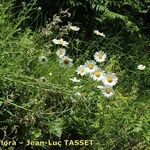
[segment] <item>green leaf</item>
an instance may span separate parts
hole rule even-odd
[[[139,133],[138,132],[142,131],[142,128],[141,127],[137,127],[133,129],[133,132]]]
[[[56,136],[61,137],[62,132],[63,128],[63,119],[61,118],[57,118],[59,119],[56,119],[53,123],[51,127],[51,132],[56,135]]]

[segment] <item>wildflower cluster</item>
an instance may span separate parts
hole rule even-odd
[[[64,48],[67,48],[69,44],[69,43],[62,38],[57,38],[59,39],[52,39],[53,44],[58,45],[59,47],[56,52],[57,57],[58,55],[60,65],[65,68],[69,68],[73,66],[73,59],[72,59],[68,56],[66,54],[66,49]],[[80,29],[80,28],[76,26],[72,26],[72,23],[68,23],[67,27],[66,25],[65,27],[67,31],[65,32],[69,33],[67,32],[71,30],[74,31],[79,31]],[[62,28],[59,29],[62,30],[63,30],[63,26]]]
[[[104,85],[101,86],[100,84],[97,88],[101,89],[103,95],[108,98],[112,96],[113,94],[114,96],[114,92],[113,87],[117,83],[118,79],[115,73],[111,72],[107,72],[107,73],[102,69],[99,67],[98,66],[96,63],[101,63],[105,61],[107,56],[103,51],[99,51],[94,54],[94,58],[95,60],[86,61],[84,65],[80,65],[77,69],[76,71],[77,73],[78,74],[82,76],[87,75],[95,81],[99,82],[99,83]]]
[[[115,94],[114,93],[113,86],[115,86],[118,80],[118,79],[115,73],[111,72],[106,72],[96,64],[99,63],[104,63],[107,57],[106,53],[105,53],[102,51],[96,51],[94,55],[94,60],[87,60],[84,65],[82,65],[78,66],[76,71],[78,75],[82,76],[82,77],[86,75],[87,76],[91,78],[95,81],[97,81],[100,85],[96,88],[100,88],[102,92],[103,95],[108,98]],[[56,54],[59,60],[59,64],[63,67],[65,68],[69,68],[73,66],[73,59],[68,56],[66,50],[69,46],[69,42],[65,41],[63,38],[63,36],[58,33],[57,38],[55,38],[51,40],[53,44],[57,46]],[[59,29],[59,31],[61,31],[65,29],[67,34],[68,33],[72,30],[72,31],[76,32],[80,30],[80,27],[76,26],[73,26],[69,21],[68,25],[64,26]],[[99,30],[94,30],[93,33],[104,38],[105,36],[105,34],[98,31]],[[71,78],[70,79],[71,81],[77,83],[81,81],[76,78],[77,77]],[[60,23],[60,20],[59,21]]]
[[[56,52],[57,57],[58,55],[60,65],[66,68],[67,67],[68,68],[72,67],[73,63],[72,64],[73,60],[70,58],[68,58],[70,57],[66,55],[66,49],[62,48],[65,47],[67,47],[69,43],[65,41],[61,38],[62,39],[53,39],[52,42],[57,45],[58,45],[62,46],[58,48]]]

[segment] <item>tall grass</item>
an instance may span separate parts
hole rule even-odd
[[[8,140],[23,141],[24,143],[28,140],[53,140],[76,139],[80,140],[93,139],[95,143],[91,146],[68,147],[68,149],[82,149],[105,150],[112,149],[116,150],[121,149],[133,149],[137,150],[142,149],[148,150],[150,148],[149,144],[150,138],[150,128],[149,103],[150,99],[149,90],[149,54],[144,47],[149,42],[149,38],[145,37],[135,37],[131,36],[126,39],[124,31],[117,35],[113,35],[107,31],[106,38],[98,37],[93,34],[88,42],[84,40],[84,30],[77,34],[60,29],[65,29],[64,25],[60,23],[51,26],[54,20],[47,23],[46,27],[33,32],[30,28],[25,27],[25,24],[28,20],[30,16],[30,11],[37,7],[34,2],[24,6],[22,11],[16,16],[12,13],[13,3],[4,1],[0,5],[0,96],[1,118],[0,122],[2,135],[1,139]],[[116,91],[115,96],[109,99],[102,96],[100,90],[96,88],[99,83],[95,82],[88,77],[82,77],[76,75],[76,68],[87,60],[93,59],[94,53],[100,49],[104,51],[109,55],[106,63],[99,65],[107,71],[115,71],[119,79],[118,83],[115,89]],[[60,66],[56,54],[57,46],[52,43],[51,39],[63,36],[70,44],[67,50],[67,55],[74,59],[74,64],[72,68],[67,69]],[[13,149],[25,149],[30,148],[23,145],[18,144],[15,146],[9,146]],[[75,76],[80,79],[81,83],[74,83],[69,79]],[[38,60],[40,56],[45,56],[48,61],[43,64]],[[142,71],[137,69],[137,65],[142,64],[146,65],[146,69]],[[46,149],[50,148],[46,145],[41,147],[31,146],[30,149]],[[44,31],[49,32],[48,36]],[[0,148],[5,148],[2,144]]]

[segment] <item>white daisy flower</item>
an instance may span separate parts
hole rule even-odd
[[[143,70],[147,67],[145,65],[141,64],[137,66],[137,69],[139,70]]]
[[[97,69],[96,62],[92,60],[91,61],[87,61],[85,64],[86,69],[87,73],[91,73],[95,71],[96,67]]]
[[[74,78],[70,78],[71,81],[75,83],[79,83],[81,81],[75,77]]]
[[[61,57],[65,56],[66,52],[67,51],[63,48],[60,48],[56,51],[56,55],[61,58]]]
[[[46,63],[48,61],[46,56],[42,55],[40,56],[39,57],[39,62],[42,64]]]
[[[114,95],[115,92],[114,91],[112,87],[110,86],[104,86],[102,89],[102,93],[104,96],[108,98]]]
[[[116,75],[115,74],[115,73],[110,72],[106,74],[105,74],[103,79],[102,80],[104,85],[111,86],[117,85],[116,84],[118,81],[118,79]]]
[[[77,73],[78,74],[82,76],[86,75],[86,67],[84,65],[80,65],[77,69],[76,71]]]
[[[104,62],[107,56],[106,53],[103,52],[103,51],[99,51],[94,54],[94,59],[98,62]]]
[[[52,42],[57,45],[61,45],[65,47],[67,47],[69,43],[65,41],[61,38],[59,39],[53,39]]]
[[[74,31],[79,31],[81,29],[79,27],[75,26],[69,26],[70,29]]]
[[[102,80],[104,75],[104,70],[103,72],[100,68],[96,68],[94,72],[90,74],[92,75],[90,76],[94,79],[92,80],[101,81]]]
[[[105,34],[98,31],[99,30],[94,30],[94,32],[95,34],[100,36],[105,37]]]
[[[68,68],[72,67],[73,63],[72,64],[73,60],[67,56],[65,56],[61,58],[60,57],[59,62],[62,67]]]

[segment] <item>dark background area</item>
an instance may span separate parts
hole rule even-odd
[[[124,25],[124,23],[120,22],[120,28],[118,25],[118,21],[117,19],[111,20],[107,19],[106,21],[102,22],[96,21],[95,16],[101,17],[104,14],[101,12],[99,12],[94,9],[92,9],[92,5],[91,1],[83,0],[81,0],[75,1],[74,5],[73,3],[72,5],[71,0],[62,0],[64,1],[58,0],[37,0],[36,4],[34,7],[34,11],[33,9],[31,13],[30,11],[30,19],[26,22],[25,26],[30,26],[33,30],[41,26],[45,26],[45,21],[48,21],[50,17],[52,19],[53,15],[59,13],[61,9],[64,10],[69,9],[69,11],[72,15],[70,19],[72,19],[69,21],[74,22],[80,24],[80,27],[87,31],[87,35],[95,28],[102,28],[103,30],[107,30],[108,28],[113,30],[117,28],[118,32],[121,30]],[[128,3],[126,4],[120,2],[119,1],[117,6],[115,1],[111,3],[110,4],[109,2],[107,6],[110,11],[127,16],[129,20],[136,24],[144,34],[149,34],[150,29],[149,24],[150,26],[150,20],[149,18],[150,14],[149,9],[150,3],[144,3],[143,1],[141,8],[144,10],[140,11],[139,11],[134,7]],[[15,12],[17,16],[16,9],[19,15],[19,9],[22,10],[24,3],[26,7],[32,0],[24,0],[26,1],[20,0],[15,0],[14,3],[14,7],[15,5],[13,12]],[[38,7],[41,7],[41,10],[38,10]],[[67,17],[66,20],[67,22]]]

